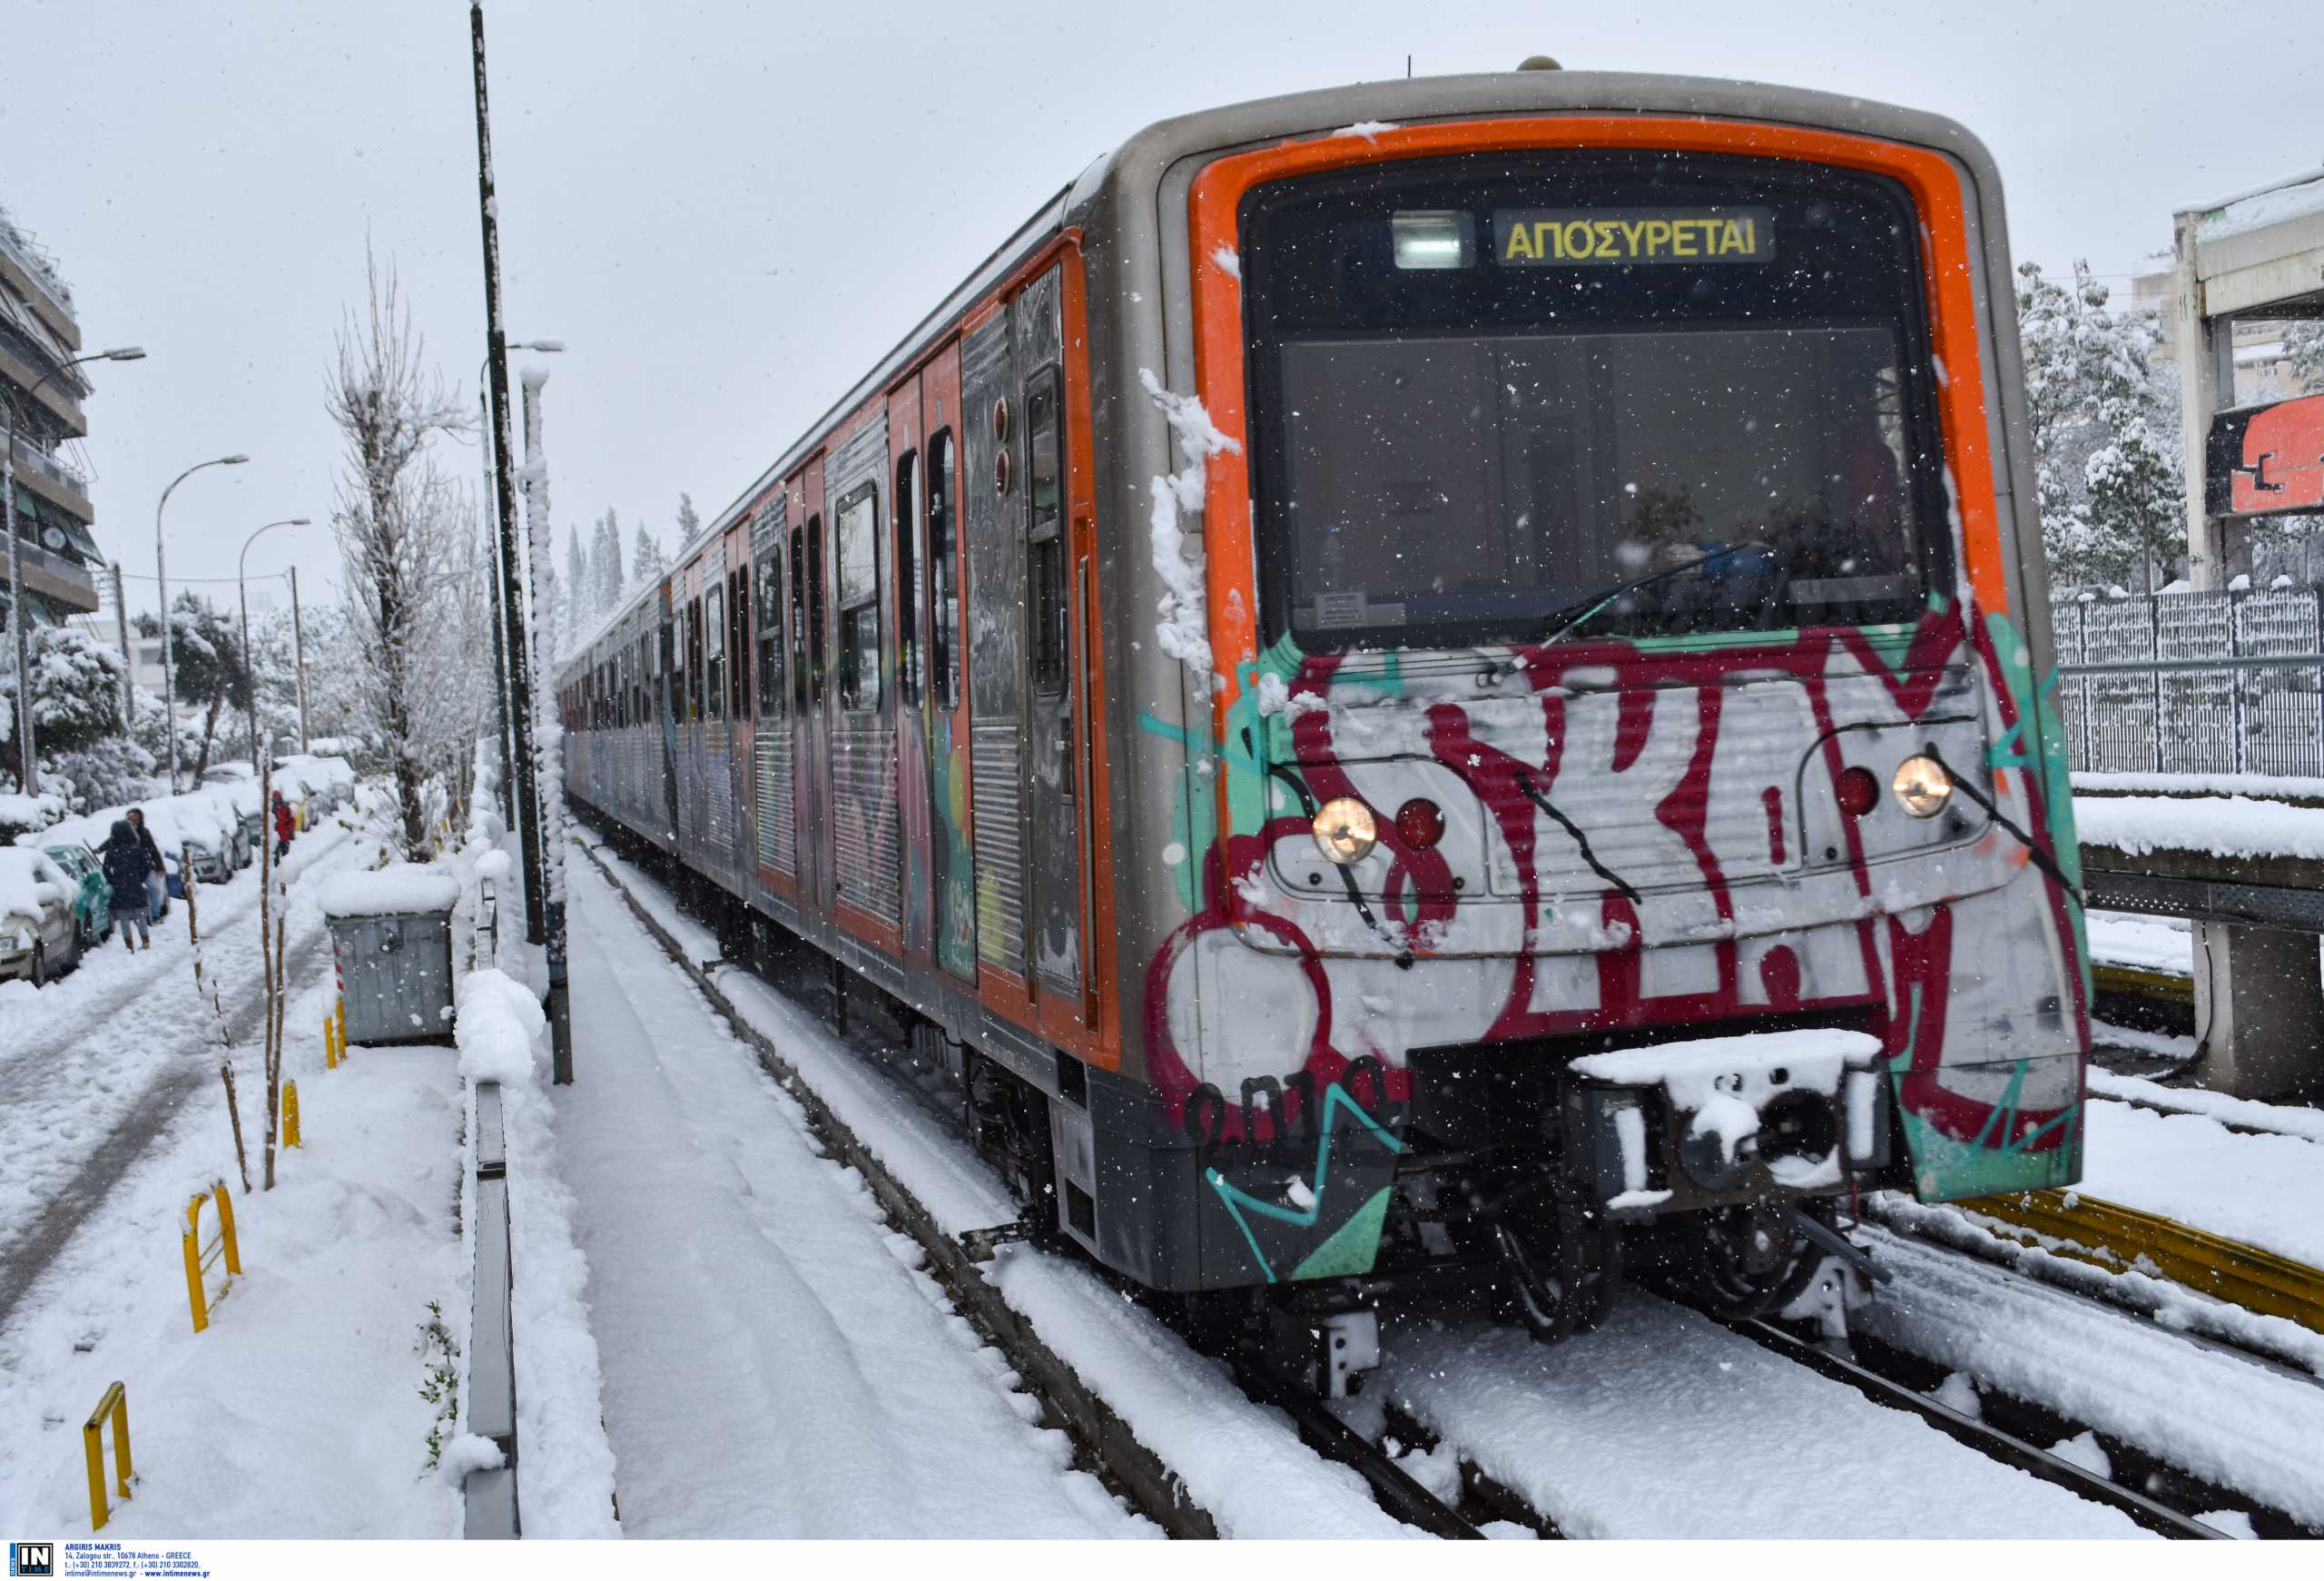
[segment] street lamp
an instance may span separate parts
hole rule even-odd
[[[251,671],[248,709],[251,747],[253,769],[257,769],[259,751],[256,731],[255,702],[257,687],[248,623],[246,585],[244,581],[247,550],[259,536],[279,526],[310,526],[310,519],[287,519],[265,524],[248,536],[238,558],[238,587],[243,660],[246,667]]]
[[[5,530],[9,550],[9,626],[17,674],[18,738],[21,789],[27,795],[37,794],[38,779],[27,624],[22,613],[24,598],[15,506],[14,457],[19,423],[12,400],[5,403],[8,426],[5,447],[0,449],[0,530]],[[129,361],[145,358],[143,348],[133,346],[111,349],[61,362],[32,385],[25,400],[36,406],[39,392],[47,383],[69,369],[95,361]]]
[[[173,659],[162,533],[162,513],[171,492],[194,472],[213,466],[245,464],[250,458],[239,453],[195,464],[178,475],[162,492],[156,509],[156,560],[161,605],[161,621],[164,677],[163,700],[163,725],[169,746],[171,789],[173,795],[179,793],[180,784],[173,692]]]

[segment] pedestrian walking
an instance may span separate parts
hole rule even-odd
[[[275,856],[278,861],[286,856],[295,832],[295,819],[291,809],[281,792],[277,790],[272,793],[272,815],[277,841]]]
[[[151,921],[159,922],[167,908],[167,869],[162,854],[147,825],[142,808],[129,808],[126,816],[148,856],[149,874],[144,888],[148,900],[148,916]]]
[[[113,822],[107,840],[99,851],[113,895],[113,916],[126,948],[132,951],[151,948],[147,881],[159,857],[150,834],[139,829],[128,817]]]

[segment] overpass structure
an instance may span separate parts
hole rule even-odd
[[[2193,978],[2198,1082],[2206,1089],[2245,1099],[2324,1101],[2324,975],[2319,973],[2319,936],[2324,936],[2324,806],[2239,796],[2091,795],[2077,794],[2085,902],[2093,909],[2184,917],[2194,923]]]

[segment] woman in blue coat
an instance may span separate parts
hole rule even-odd
[[[115,821],[100,853],[113,893],[113,916],[126,946],[132,950],[151,949],[147,886],[154,868],[152,842],[125,818]]]

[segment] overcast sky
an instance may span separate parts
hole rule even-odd
[[[1858,94],[1955,115],[1987,142],[2004,172],[2015,253],[2058,267],[2084,255],[2120,289],[2169,241],[2170,211],[2324,163],[2324,104],[2290,76],[2324,54],[2324,9],[2309,0],[2228,5],[2003,4],[1592,5],[1168,0],[1162,5],[796,5],[728,0],[500,0],[487,5],[507,327],[513,338],[563,338],[545,400],[557,535],[615,507],[627,539],[643,518],[668,542],[681,489],[709,518],[1014,225],[1098,153],[1154,119],[1244,98],[1392,76],[1503,69],[1539,51],[1572,66],[1735,76]],[[60,260],[89,347],[143,343],[148,361],[96,368],[89,442],[100,542],[130,573],[152,576],[155,498],[192,461],[241,450],[252,464],[202,472],[176,493],[168,516],[172,577],[231,577],[245,534],[263,521],[307,515],[317,526],[273,532],[250,554],[253,574],[299,562],[305,593],[327,598],[339,569],[327,523],[340,459],[320,401],[335,328],[361,291],[366,242],[398,267],[431,356],[472,402],[483,328],[467,5],[457,0],[9,0],[0,46],[0,202]],[[481,478],[471,447],[445,459]],[[152,601],[152,582],[130,582],[132,608]]]

